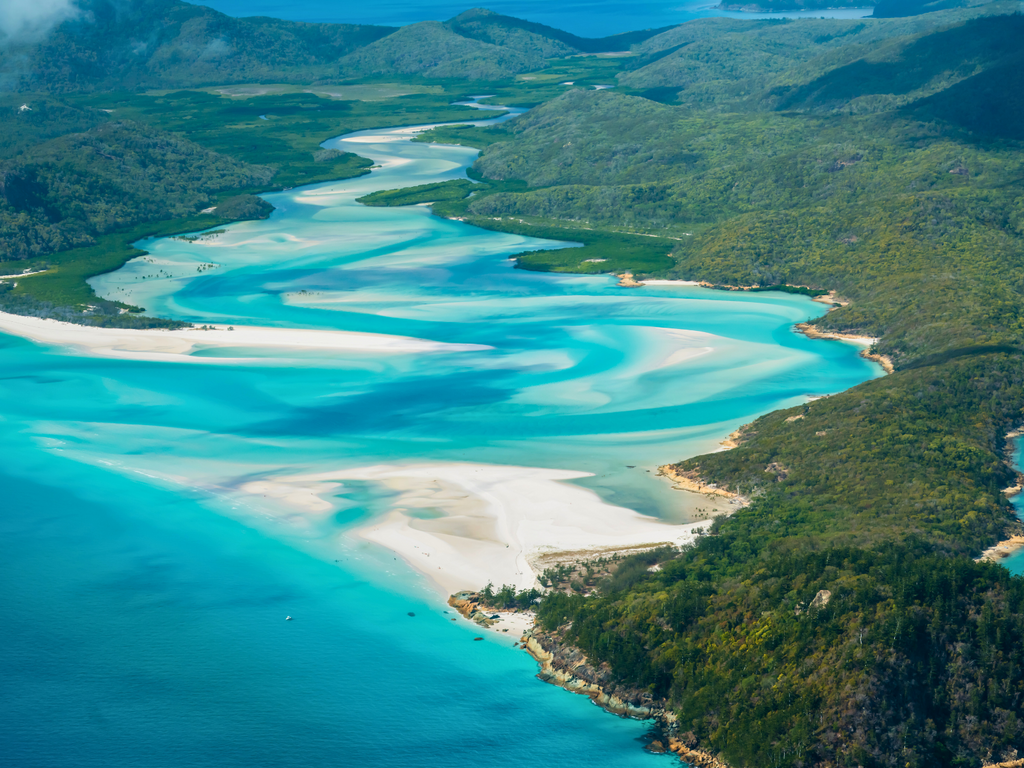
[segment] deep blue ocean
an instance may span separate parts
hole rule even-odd
[[[1,336],[0,601],[4,640],[0,663],[0,764],[22,767],[301,766],[652,766],[675,761],[641,750],[647,724],[611,717],[582,698],[537,681],[535,663],[502,635],[474,641],[480,630],[453,619],[436,587],[385,549],[354,536],[352,531],[405,510],[423,527],[442,512],[407,508],[408,487],[366,480],[365,467],[521,467],[537,475],[560,469],[588,475],[574,485],[588,504],[615,504],[673,524],[694,519],[695,501],[648,472],[661,464],[715,448],[727,432],[765,412],[842,390],[881,373],[849,344],[806,339],[791,327],[826,310],[804,297],[765,293],[742,295],[678,285],[620,288],[612,276],[542,275],[515,270],[508,256],[531,248],[572,247],[436,219],[427,208],[365,208],[354,201],[366,192],[462,176],[473,151],[409,143],[410,130],[367,132],[328,142],[370,157],[382,166],[366,177],[268,195],[277,209],[268,221],[238,223],[202,239],[170,238],[143,243],[151,254],[92,282],[100,294],[138,303],[157,314],[194,321],[367,333],[407,346],[344,352],[208,345],[174,358],[104,355]],[[294,477],[342,470],[363,479],[301,490]]]
[[[603,37],[627,31],[666,27],[708,16],[728,16],[738,18],[808,17],[859,18],[871,15],[871,8],[776,14],[749,14],[717,11],[713,8],[718,2],[685,0],[651,0],[647,2],[622,2],[618,0],[597,0],[593,2],[568,2],[552,3],[539,0],[497,0],[477,6],[445,0],[382,0],[365,6],[351,2],[340,3],[329,0],[304,0],[295,4],[278,0],[212,0],[203,4],[233,16],[267,16],[298,21],[373,24],[399,26],[425,20],[447,20],[472,7],[484,7],[495,12],[544,24],[585,37]]]

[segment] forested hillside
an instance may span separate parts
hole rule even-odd
[[[459,35],[442,22],[421,22],[406,27],[345,57],[340,63],[340,72],[350,76],[401,75],[421,75],[428,78],[488,81],[499,80],[542,67],[547,54],[564,55],[572,50],[526,32],[520,39],[507,40],[513,46],[499,45]]]
[[[702,110],[735,110],[790,109],[795,105],[791,93],[805,88],[808,95],[820,91],[822,78],[849,85],[827,104],[816,103],[812,106],[851,113],[878,112],[935,92],[980,69],[997,65],[1008,52],[1006,44],[986,36],[991,30],[978,31],[962,22],[979,15],[1000,14],[999,19],[1017,10],[1017,3],[992,3],[981,7],[884,21],[860,20],[763,20],[707,19],[676,27],[640,44],[630,70],[618,76],[620,84],[661,100],[683,104]],[[863,71],[869,80],[861,90],[859,76]],[[948,37],[930,35],[950,28]]]
[[[660,235],[675,265],[656,274],[732,286],[792,284],[837,291],[841,300],[816,327],[880,337],[876,350],[893,358],[896,373],[832,397],[766,416],[746,428],[736,449],[679,461],[671,469],[752,498],[748,508],[716,522],[696,546],[664,562],[656,574],[628,565],[589,596],[550,594],[539,608],[543,627],[611,668],[617,681],[660,696],[679,717],[680,736],[735,765],[976,766],[1013,758],[1024,748],[1024,674],[1014,658],[1024,633],[1024,581],[971,558],[1021,526],[1002,491],[1017,480],[1005,461],[1005,434],[1024,423],[1024,148],[1021,131],[1024,18],[989,7],[889,21],[743,22],[715,19],[684,25],[644,42],[619,79],[635,94],[575,89],[498,128],[437,131],[434,137],[481,147],[476,195],[435,209],[492,227],[520,231]],[[522,255],[521,267],[584,271],[586,251]]]
[[[582,38],[539,24],[527,22],[481,9],[471,9],[445,22],[423,22],[410,25],[345,57],[340,63],[339,73],[346,77],[385,75],[418,75],[426,78],[494,82],[543,68],[547,60],[588,53],[629,51],[630,47],[658,34],[661,30],[631,32],[599,39]]]
[[[881,337],[880,351],[902,361],[967,345],[1024,343],[1024,321],[1020,307],[1024,155],[1014,137],[1024,105],[1024,91],[997,87],[996,78],[1010,86],[1024,69],[1024,16],[983,16],[924,35],[885,37],[866,30],[867,37],[912,53],[913,67],[899,69],[868,56],[857,64],[840,66],[802,89],[796,98],[757,99],[741,112],[696,110],[608,91],[572,90],[506,125],[465,135],[484,152],[473,168],[484,179],[502,180],[505,186],[480,189],[455,212],[492,220],[497,217],[675,237],[673,275],[727,285],[797,284],[837,290],[853,302],[830,313],[820,326]],[[805,108],[808,103],[867,98],[877,96],[876,109],[862,115]],[[909,102],[896,97],[941,70],[945,89]],[[810,34],[792,32],[789,27],[818,27],[818,21],[771,25],[787,46],[801,37],[816,47]],[[586,253],[579,264],[559,262],[557,269],[582,268]],[[903,22],[864,22],[870,27]],[[772,44],[761,37],[755,47]]]
[[[44,41],[16,40],[0,48],[0,86],[11,90],[59,93],[116,89],[192,87],[237,82],[300,82],[308,84],[337,74],[337,60],[348,53],[394,31],[394,28],[335,24],[307,24],[264,18],[235,19],[205,7],[174,0],[137,0],[129,4],[107,0],[83,0],[80,15],[62,23]]]
[[[413,75],[425,78],[470,81],[497,81],[543,67],[547,59],[583,53],[626,50],[661,31],[632,32],[603,39],[588,39],[480,9],[470,10],[446,22],[424,22],[400,28],[361,25],[296,23],[261,17],[232,18],[211,9],[178,0],[141,0],[127,4],[106,0],[82,0],[81,13],[60,25],[43,41],[15,39],[0,47],[0,88],[55,93],[156,88],[178,88],[237,83],[338,83],[349,79],[385,75]]]
[[[17,160],[4,163],[0,172],[0,240],[3,260],[22,259],[95,243],[96,236],[149,221],[190,216],[213,204],[216,192],[266,185],[274,174],[271,168],[246,164],[209,151],[188,141],[134,122],[107,122],[82,133],[73,133],[42,143],[22,153]]]

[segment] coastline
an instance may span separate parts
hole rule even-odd
[[[733,502],[737,508],[742,508],[750,503],[748,498],[740,496],[736,493],[720,487],[713,483],[706,483],[698,473],[693,471],[680,472],[675,469],[675,465],[666,465],[658,468],[658,474],[667,478],[673,482],[676,489],[700,494],[711,497],[720,497]],[[738,430],[732,434],[726,442],[733,443],[728,447],[733,447],[737,445],[732,438],[737,435]],[[729,514],[728,510],[722,514]]]
[[[892,358],[888,356],[871,352],[870,348],[877,344],[879,338],[853,334],[820,330],[807,321],[794,325],[795,330],[813,339],[835,340],[849,342],[868,347],[860,352],[860,356],[877,363],[885,370],[886,374],[892,374],[895,370]]]
[[[1017,521],[1016,531],[1007,538],[1000,541],[982,552],[976,561],[996,562],[1024,549],[1024,521]],[[1016,473],[1016,483],[1002,490],[1002,492],[1008,499],[1020,494],[1024,488],[1024,472],[1012,464],[1009,457],[1012,447],[1011,441],[1024,435],[1024,428],[1018,428],[1007,433],[1005,437],[1007,462]]]
[[[860,352],[861,357],[875,362],[881,366],[887,375],[895,372],[894,362],[890,356],[870,352],[870,348],[877,344],[879,338],[845,333],[819,330],[808,320],[794,326],[797,331],[813,339],[834,340],[850,342],[869,347]],[[618,287],[637,287],[666,285],[692,286],[739,292],[750,292],[763,287],[758,285],[740,286],[721,284],[704,281],[670,280],[666,279],[636,279],[633,273],[628,271],[614,276],[619,278]],[[838,296],[835,290],[831,290],[824,294],[812,297],[812,301],[829,305],[831,311],[836,305],[847,306],[850,302]],[[785,285],[792,288],[808,288],[805,286]]]
[[[537,677],[543,681],[580,695],[587,696],[594,704],[608,712],[623,717],[654,721],[658,736],[646,747],[648,751],[656,753],[674,753],[682,762],[701,768],[730,768],[717,756],[700,748],[693,733],[680,733],[680,726],[674,713],[666,708],[666,700],[654,698],[646,689],[630,688],[616,684],[607,665],[592,666],[585,655],[575,647],[562,644],[557,632],[543,632],[536,629],[524,634],[521,640],[522,648],[540,665]]]
[[[351,537],[383,547],[425,576],[444,599],[458,592],[480,590],[488,581],[499,587],[508,584],[519,590],[539,586],[538,575],[557,557],[584,559],[629,550],[651,549],[663,545],[682,546],[693,542],[708,524],[705,520],[676,525],[604,502],[594,491],[566,482],[588,476],[588,472],[465,462],[427,462],[415,464],[385,464],[312,474],[272,478],[280,495],[303,499],[332,491],[340,481],[372,482],[389,490],[389,508],[369,522],[348,532]]]
[[[813,339],[834,340],[850,342],[869,347],[860,352],[861,357],[875,362],[881,366],[887,375],[895,372],[894,362],[890,356],[870,352],[870,348],[877,344],[879,338],[831,331],[820,331],[810,321],[799,323],[794,326],[797,331]],[[637,287],[666,285],[692,286],[739,292],[750,292],[763,287],[759,285],[739,286],[720,284],[704,281],[670,280],[666,279],[638,279],[629,271],[614,275],[619,278],[618,287]],[[813,297],[812,301],[830,305],[830,312],[836,305],[847,306],[850,302],[839,297],[835,290],[831,290],[824,294]],[[805,286],[785,285],[792,288],[808,288]]]
[[[482,606],[478,601],[479,593],[462,591],[449,596],[447,603],[466,619],[472,621],[482,628],[491,630],[495,632],[508,633],[510,637],[515,637],[517,642],[534,628],[535,614],[531,611],[494,609]]]
[[[463,464],[454,475],[441,465],[389,466],[289,478],[277,485],[257,481],[243,491],[255,494],[278,491],[297,505],[315,510],[327,501],[316,492],[330,481],[356,480],[381,482],[398,496],[391,509],[353,535],[388,549],[447,593],[456,582],[478,589],[483,580],[467,581],[467,572],[502,568],[512,584],[533,586],[540,558],[561,555],[577,556],[692,542],[707,521],[676,526],[604,503],[593,493],[559,481],[585,476],[584,472],[543,479],[541,493],[524,493],[527,478],[515,478],[496,489],[490,481],[469,475],[483,465]],[[252,327],[143,331],[72,326],[100,339],[88,345],[71,332],[20,334],[39,342],[84,347],[90,355],[200,362],[238,361],[243,358],[189,358],[194,351],[237,347],[399,352],[486,349],[475,345],[444,345],[420,339],[342,332]],[[596,670],[594,679],[586,679],[587,658],[574,648],[562,647],[575,663],[563,665],[558,650],[548,650],[555,639],[533,629],[534,617],[530,612],[489,610],[480,625],[513,637],[520,631],[524,649],[540,664],[540,679],[586,696],[610,713],[641,719],[655,719],[663,735],[648,748],[655,752],[672,752],[688,763],[706,768],[728,768],[715,755],[696,749],[695,739],[679,736],[674,715],[646,692],[637,692],[636,704],[610,686],[610,669]],[[682,490],[734,501],[737,508],[749,502],[736,494],[662,466],[659,470]],[[541,510],[541,516],[530,517],[525,506],[540,507],[553,499],[575,515],[587,517],[587,525],[566,522],[565,512]],[[598,505],[632,516],[620,532]],[[720,288],[703,282],[647,281],[652,285],[691,285]],[[656,537],[652,525],[677,532],[676,538]],[[620,285],[643,286],[628,273],[622,275]],[[742,430],[735,431],[722,444],[734,448]],[[514,497],[523,509],[511,507],[505,496]],[[467,618],[483,612],[469,606]],[[513,466],[513,470],[544,471]],[[583,502],[581,493],[594,497]],[[726,285],[727,290],[748,290]],[[39,320],[61,326],[70,324]]]

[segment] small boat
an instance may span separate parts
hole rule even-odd
[[[288,621],[293,620],[293,616],[292,618],[290,615],[288,615],[285,620]]]

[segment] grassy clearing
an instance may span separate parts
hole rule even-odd
[[[670,254],[679,243],[667,239],[560,226],[551,222],[503,219],[470,216],[465,218],[467,222],[482,228],[539,238],[581,243],[582,247],[566,248],[525,252],[515,256],[519,268],[532,271],[595,274],[628,271],[641,274],[662,272],[676,265]]]
[[[449,98],[429,93],[375,101],[340,101],[302,92],[254,95],[246,98],[225,98],[202,90],[158,94],[110,93],[75,97],[78,105],[112,110],[113,120],[130,119],[184,136],[202,146],[238,160],[272,167],[275,172],[269,184],[244,190],[231,190],[218,197],[221,202],[242,192],[251,193],[348,178],[368,173],[373,162],[351,153],[321,151],[320,144],[333,136],[374,127],[448,121],[479,117],[479,111],[449,105]],[[86,282],[90,278],[119,268],[129,260],[142,254],[130,244],[148,235],[163,236],[216,226],[228,220],[215,215],[199,215],[146,223],[98,237],[94,244],[24,260],[5,263],[0,274],[19,274],[27,270],[45,273],[19,279],[17,286],[4,291],[4,306],[16,300],[20,308],[51,305],[77,311],[86,306],[102,306],[112,311],[129,307],[98,299]],[[377,86],[360,86],[366,95]]]
[[[10,293],[14,296],[25,297],[63,307],[72,306],[104,304],[123,309],[135,309],[129,305],[99,299],[86,281],[91,278],[120,268],[131,259],[144,255],[145,251],[136,248],[131,244],[147,237],[162,237],[219,226],[230,221],[211,215],[201,215],[195,217],[143,224],[126,231],[100,237],[95,245],[22,261],[4,263],[5,274],[14,275],[25,269],[41,273],[17,279],[17,284]]]
[[[440,95],[444,93],[443,86],[402,83],[376,83],[311,86],[295,84],[259,84],[253,83],[211,86],[192,90],[231,99],[248,99],[261,96],[276,96],[294,94],[311,94],[324,98],[343,101],[380,101],[404,96],[425,94]],[[179,91],[163,89],[147,91],[145,95],[155,97],[163,97]]]
[[[348,178],[366,173],[372,162],[351,153],[317,156],[321,143],[334,136],[370,128],[479,118],[479,111],[449,105],[450,99],[442,95],[420,94],[379,101],[341,101],[308,93],[292,93],[256,95],[242,99],[226,98],[203,91],[180,91],[158,96],[125,93],[90,95],[76,99],[80,104],[112,110],[112,117],[140,121],[181,135],[205,147],[245,162],[273,167],[276,173],[269,188],[279,188]]]

